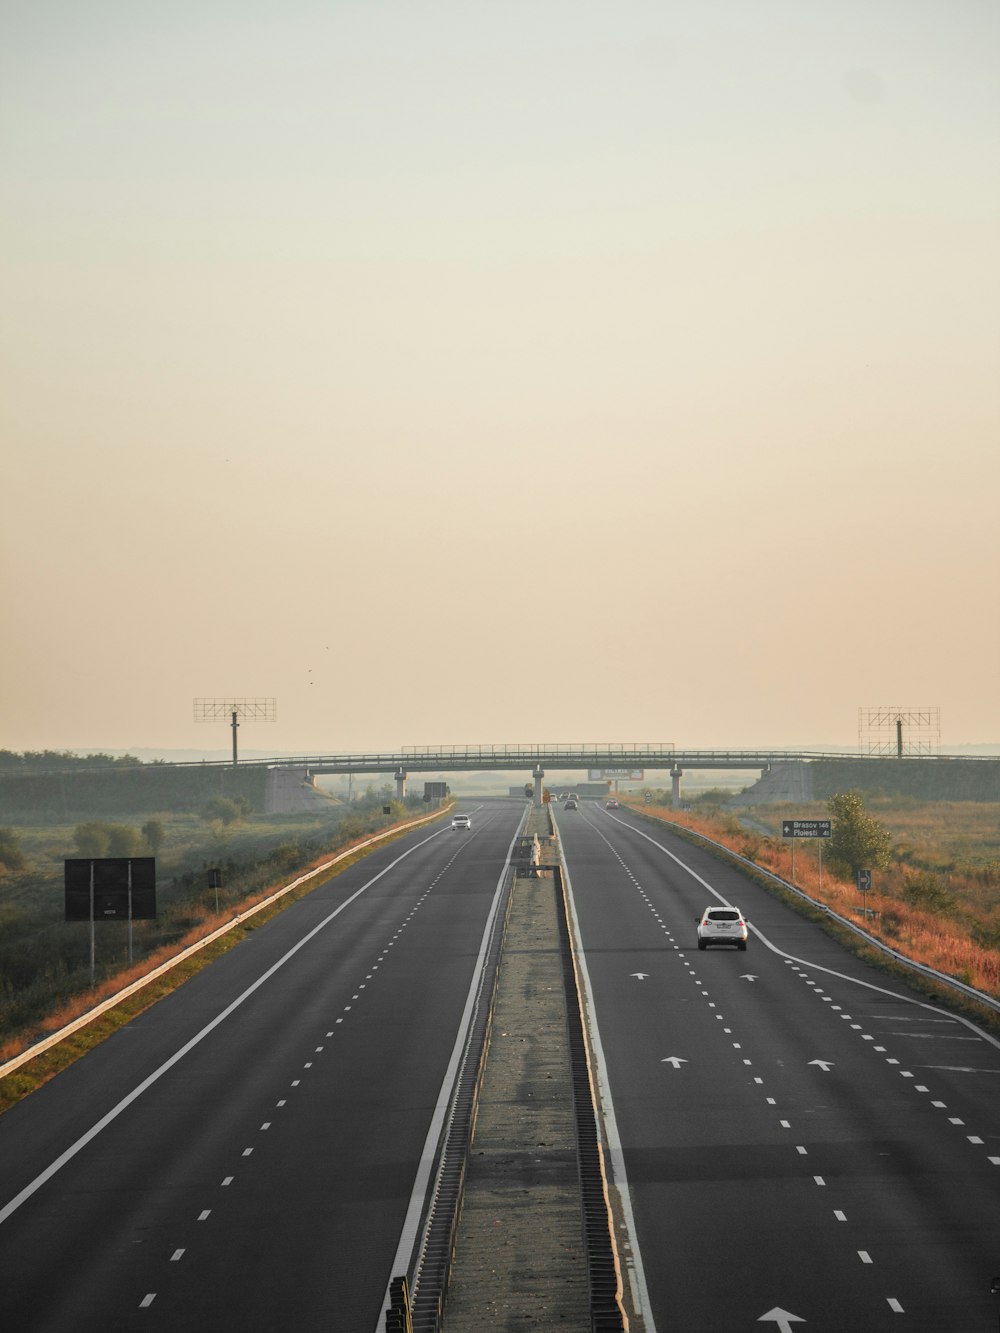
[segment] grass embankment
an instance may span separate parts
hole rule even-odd
[[[126,925],[99,922],[97,985],[89,984],[89,925],[62,922],[62,857],[76,854],[70,845],[73,831],[53,826],[19,829],[31,870],[0,878],[0,1065],[43,1040],[243,913],[282,886],[387,828],[380,797],[376,810],[342,810],[334,819],[311,816],[255,817],[228,831],[198,827],[197,821],[183,817],[162,817],[166,838],[158,860],[158,920],[133,923],[133,966],[127,964]],[[33,1089],[312,888],[309,882],[245,921],[0,1082],[0,1112]],[[217,912],[215,891],[207,888],[207,866],[224,871]],[[405,823],[427,812],[394,805],[392,821]],[[366,853],[345,857],[331,873],[339,873]]]
[[[908,798],[871,798],[866,809],[889,831],[893,842],[893,864],[874,875],[873,890],[867,894],[867,930],[885,944],[909,958],[947,974],[991,996],[1000,999],[1000,805],[974,802],[924,804]],[[791,883],[843,916],[865,926],[864,902],[854,883],[836,874],[825,858],[820,881],[819,840],[796,840],[792,874],[792,840],[780,837],[782,818],[828,818],[824,803],[757,806],[742,816],[708,804],[699,810],[676,811],[664,805],[636,807],[647,813],[703,834]]]

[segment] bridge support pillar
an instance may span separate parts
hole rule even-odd
[[[405,799],[407,774],[401,767],[395,772],[396,792],[396,799],[401,802]]]
[[[539,764],[534,770],[532,775],[534,783],[533,794],[533,804],[537,807],[541,807],[543,803],[543,787],[544,771]]]
[[[680,767],[675,765],[670,771],[672,783],[672,805],[674,809],[680,808],[681,801],[680,794],[680,781],[683,771]]]

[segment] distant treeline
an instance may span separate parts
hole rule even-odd
[[[126,767],[140,765],[141,761],[132,755],[114,756],[104,753],[95,753],[84,756],[64,751],[26,751],[21,754],[0,748],[0,773],[49,771],[58,769]]]
[[[0,750],[0,824],[27,820],[43,822],[50,817],[60,820],[97,815],[118,815],[165,811],[183,813],[200,811],[210,798],[220,795],[230,799],[245,798],[253,809],[263,810],[266,776],[264,767],[217,765],[176,766],[158,761],[147,765],[132,757],[114,758],[104,755],[90,755],[85,758],[49,752],[19,756]]]
[[[839,793],[854,790],[874,795],[909,796],[919,800],[1000,802],[1000,760],[887,758],[876,760],[816,760],[807,765],[812,781],[812,795],[815,800],[826,800]]]

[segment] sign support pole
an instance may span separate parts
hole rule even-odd
[[[92,859],[90,865],[90,977],[92,989],[96,986],[95,936],[95,865]]]
[[[132,862],[129,858],[128,867],[128,964],[130,968],[133,961],[133,908],[132,885]]]

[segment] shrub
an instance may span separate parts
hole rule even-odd
[[[208,822],[218,821],[227,826],[240,820],[244,813],[236,800],[217,795],[212,797],[204,806],[201,813],[203,819]]]
[[[79,857],[98,859],[108,856],[111,843],[111,835],[109,826],[105,823],[98,821],[78,825],[74,832],[74,843]]]
[[[0,869],[12,872],[20,871],[26,868],[27,862],[21,847],[18,835],[11,828],[0,828]]]
[[[934,911],[948,911],[956,905],[954,897],[939,877],[930,872],[923,871],[905,876],[902,894],[904,901],[913,906]]]

